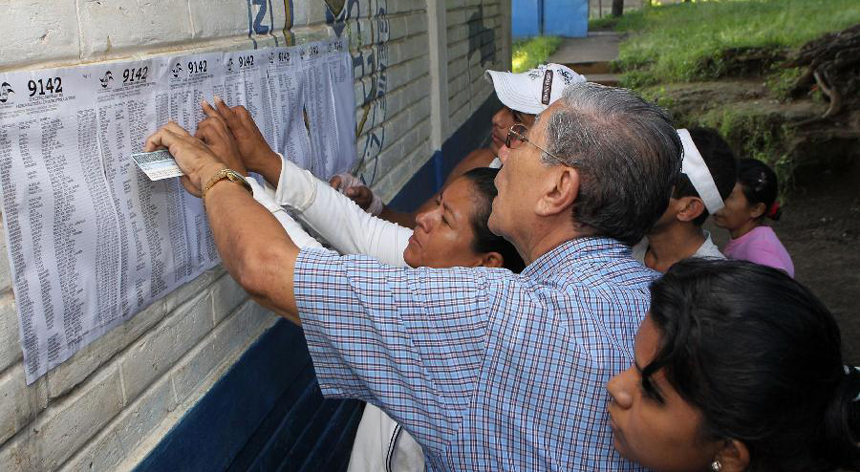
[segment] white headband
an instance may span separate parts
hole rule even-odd
[[[852,371],[852,370],[856,370],[859,374],[860,372],[860,367],[855,367],[844,365],[846,366],[843,366],[845,374],[850,376]],[[856,397],[851,401],[853,402],[860,402],[860,393],[858,393]]]
[[[678,134],[681,139],[683,148],[682,173],[686,174],[702,200],[709,213],[713,214],[724,207],[724,202],[720,195],[714,180],[700,153],[696,147],[690,134],[687,129],[677,129]]]

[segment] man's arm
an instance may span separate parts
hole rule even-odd
[[[293,289],[293,272],[299,249],[288,236],[273,215],[254,200],[250,193],[240,186],[223,179],[214,185],[206,192],[204,203],[217,248],[225,267],[238,283],[259,303],[273,310],[296,324],[300,324]],[[209,144],[217,147],[219,137],[214,133],[198,132],[200,139],[192,136],[185,130],[172,121],[147,138],[146,151],[152,151],[160,147],[167,147],[185,174],[181,179],[184,186],[192,195],[201,196],[203,186],[220,170],[226,167],[213,152]]]
[[[296,324],[301,324],[293,292],[293,272],[299,249],[292,241],[274,216],[254,200],[250,193],[240,186],[222,182],[216,184],[206,193],[204,202],[216,245],[226,268],[242,287],[259,303],[275,311]],[[221,167],[215,166],[204,172],[200,182],[217,172]]]
[[[248,173],[240,154],[239,145],[229,127],[225,117],[204,100],[202,104],[204,113],[208,116],[198,124],[198,129],[195,136],[207,142],[210,149],[227,167],[236,171],[247,177]],[[247,179],[252,188],[254,199],[273,214],[295,244],[300,248],[307,247],[322,248],[321,244],[306,233],[299,224],[267,193],[266,189],[258,184],[255,179]],[[259,132],[254,124],[254,130]],[[265,143],[265,149],[269,149]]]

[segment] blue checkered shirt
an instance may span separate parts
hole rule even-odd
[[[640,470],[614,452],[607,405],[606,383],[615,374],[631,366],[635,333],[649,306],[648,285],[657,275],[632,259],[629,248],[611,239],[583,238],[568,241],[545,254],[518,275],[502,269],[413,269],[388,267],[366,256],[342,256],[318,250],[302,250],[295,266],[295,296],[320,386],[326,396],[358,398],[376,405],[402,424],[424,449],[428,470],[493,471],[617,471]]]

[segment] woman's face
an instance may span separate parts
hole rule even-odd
[[[535,115],[527,114],[515,111],[510,108],[503,106],[500,110],[495,113],[491,120],[492,124],[490,148],[494,155],[498,155],[499,150],[504,144],[508,131],[514,124],[519,123],[524,124],[530,128],[534,123],[535,119]]]
[[[460,266],[469,267],[481,265],[483,256],[473,251],[472,244],[475,237],[471,222],[476,208],[475,196],[472,183],[465,176],[456,179],[437,196],[436,207],[416,215],[416,227],[403,254],[407,264],[412,267],[424,266],[438,268]]]
[[[731,231],[739,228],[757,218],[761,213],[757,207],[764,205],[751,205],[743,193],[743,189],[740,183],[736,183],[731,193],[724,202],[724,207],[718,211],[713,216],[714,222],[717,226]]]
[[[717,442],[702,441],[699,434],[702,420],[700,411],[685,401],[669,384],[660,370],[650,377],[650,389],[643,387],[640,370],[651,362],[658,350],[661,334],[648,314],[639,330],[635,340],[634,365],[611,379],[607,386],[611,397],[609,409],[614,436],[614,446],[621,455],[650,469],[661,472],[688,471],[707,471],[720,447]]]

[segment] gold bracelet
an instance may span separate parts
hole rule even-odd
[[[232,182],[239,184],[253,195],[253,191],[251,186],[243,176],[234,170],[227,168],[223,168],[214,174],[204,186],[201,193],[201,199],[205,199],[205,195],[215,184],[222,180],[226,179]]]

